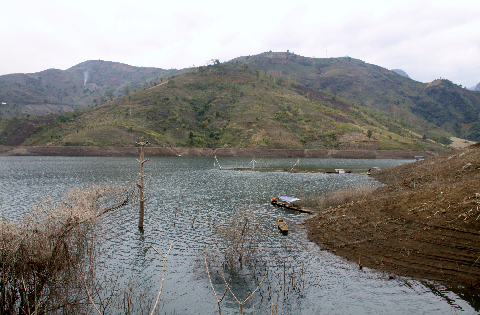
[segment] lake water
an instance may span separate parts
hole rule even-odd
[[[359,271],[357,264],[345,261],[306,240],[306,231],[300,223],[310,215],[272,207],[270,197],[279,195],[302,196],[324,193],[332,189],[364,184],[378,186],[377,182],[362,173],[336,174],[240,171],[236,170],[220,170],[212,158],[156,157],[146,163],[146,214],[143,234],[137,229],[138,205],[134,204],[105,216],[103,223],[99,276],[108,278],[121,290],[130,285],[139,301],[150,301],[154,298],[161,281],[161,258],[150,248],[151,244],[164,253],[173,241],[173,248],[167,259],[167,269],[159,314],[216,314],[218,309],[203,263],[203,249],[214,254],[220,245],[215,237],[215,231],[231,219],[235,213],[250,211],[261,225],[258,243],[258,271],[244,270],[232,280],[232,291],[244,299],[253,280],[258,283],[268,268],[268,275],[260,290],[245,305],[245,313],[267,314],[272,300],[278,297],[279,314],[433,314],[476,313],[474,298],[462,293],[457,294],[442,286],[402,277],[391,278],[389,274],[365,268]],[[85,188],[94,183],[128,184],[138,178],[138,163],[132,158],[94,157],[14,157],[0,156],[0,197],[2,215],[13,221],[18,221],[28,212],[39,197],[49,195],[58,201],[71,188]],[[385,168],[414,161],[401,160],[299,159],[298,167],[305,169],[332,169],[339,168],[357,170],[375,167]],[[251,168],[251,158],[220,158],[222,168]],[[268,158],[261,161],[266,168],[291,168],[298,159],[278,159]],[[222,314],[238,314],[238,304],[229,292],[222,304]],[[276,223],[279,218],[287,220],[290,230],[288,235],[279,234]],[[214,277],[216,290],[222,294],[226,284]],[[120,313],[111,308],[110,314]],[[137,297],[145,292],[146,298]]]

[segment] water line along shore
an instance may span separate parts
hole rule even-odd
[[[429,157],[435,155],[435,152],[423,151],[389,150],[357,150],[313,149],[278,149],[256,148],[202,148],[180,147],[145,147],[145,156],[193,156],[246,157],[256,157],[260,158],[264,157],[285,158],[334,158],[357,159],[413,159],[417,156]],[[137,156],[139,153],[139,147],[106,147],[84,146],[0,146],[0,155],[9,156],[113,156],[117,157],[126,156]]]

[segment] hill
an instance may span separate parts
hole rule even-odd
[[[480,103],[480,93],[463,88],[445,79],[434,81],[428,84],[422,83],[400,75],[390,70],[349,57],[333,58],[310,58],[297,55],[287,52],[268,52],[257,55],[241,57],[231,60],[240,64],[245,63],[254,68],[276,77],[294,81],[313,89],[321,89],[349,100],[364,107],[381,111],[389,117],[410,125],[419,133],[434,137],[439,135],[435,129],[432,133],[429,123],[441,128],[451,134],[464,137],[465,133],[461,124],[472,124],[479,123]],[[480,140],[480,133],[471,131],[469,140]]]
[[[404,76],[401,70],[390,70],[349,57],[335,58],[309,58],[286,52],[268,52],[257,55],[235,58],[231,62],[240,65],[246,64],[276,78],[298,83],[313,89],[320,89],[336,96],[340,96],[354,103],[370,109],[377,110],[420,134],[436,140],[453,135],[480,141],[480,92],[470,91],[447,80],[437,80],[428,84],[418,82]],[[25,116],[54,113],[62,113],[102,103],[115,97],[147,86],[155,82],[159,83],[167,77],[187,70],[168,70],[153,68],[134,67],[119,63],[98,60],[85,62],[64,71],[52,69],[32,74],[15,74],[0,76],[0,115],[7,118],[20,114]]]
[[[441,145],[422,139],[421,135],[410,131],[407,126],[395,121],[373,110],[359,106],[336,95],[306,87],[287,78],[277,77],[251,68],[247,65],[233,62],[197,68],[124,95],[90,109],[71,112],[48,118],[22,119],[16,118],[3,122],[0,143],[14,145],[61,145],[130,146],[141,138],[157,146],[281,148],[369,149],[399,149],[414,150],[439,149]],[[32,130],[23,133],[23,138],[14,136],[28,127]]]
[[[480,270],[479,259],[480,245],[478,241],[480,225],[480,191],[478,185],[480,178],[480,147],[478,144],[464,149],[449,152],[420,161],[372,173],[374,178],[386,184],[369,195],[363,196],[362,200],[329,208],[321,211],[317,216],[306,221],[309,238],[320,246],[363,266],[379,269],[401,275],[439,281],[455,287],[462,286],[471,289],[480,289]]]
[[[392,71],[404,77],[409,78],[410,78],[406,72],[400,69],[392,69]]]
[[[36,73],[26,74],[12,74],[0,76],[0,116],[7,118],[20,114],[27,115],[40,115],[69,112],[78,109],[83,109],[96,103],[102,103],[106,100],[123,94],[123,91],[127,88],[132,91],[143,87],[153,82],[158,82],[171,75],[177,74],[182,71],[173,69],[167,70],[157,68],[135,67],[120,63],[97,60],[83,62],[66,70],[50,69]]]

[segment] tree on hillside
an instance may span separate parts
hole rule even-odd
[[[129,86],[126,86],[123,90],[124,95],[128,96],[130,93],[130,91]]]
[[[367,133],[367,137],[369,138],[369,142],[373,134],[372,130],[368,130]]]
[[[207,66],[213,65],[217,65],[221,63],[220,62],[219,59],[211,59],[206,62]]]

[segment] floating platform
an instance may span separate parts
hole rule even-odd
[[[277,206],[282,207],[293,210],[306,213],[312,214],[316,213],[312,210],[304,208],[295,204],[293,204],[294,201],[298,201],[301,200],[296,198],[290,197],[281,196],[279,197],[272,197],[271,200],[271,204]]]

